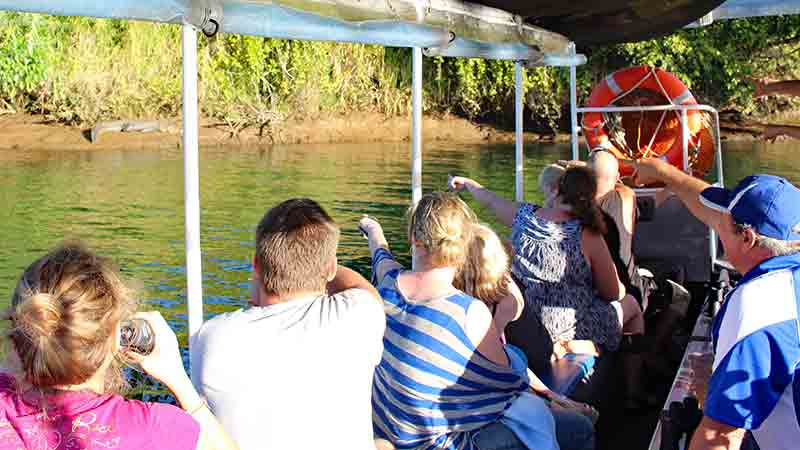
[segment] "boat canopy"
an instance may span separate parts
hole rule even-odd
[[[741,18],[786,15],[795,15],[800,14],[800,3],[796,0],[729,0],[700,19],[700,25],[705,25],[709,24],[715,20],[721,20]]]
[[[426,48],[429,55],[471,56],[496,59],[522,59],[543,65],[567,65],[572,61],[552,57],[567,54],[570,40],[583,47],[645,39],[668,33],[684,26],[708,25],[716,20],[744,17],[800,13],[800,2],[793,0],[692,0],[677,2],[657,2],[637,0],[607,0],[603,2],[584,0],[561,2],[550,0],[477,0],[470,2],[455,0],[107,0],[100,2],[89,0],[0,0],[0,10],[149,21],[167,23],[188,23],[210,34],[220,30],[229,33],[277,38],[368,43],[389,46]]]
[[[577,61],[546,58],[567,55],[570,42],[565,36],[529,24],[519,16],[496,8],[457,0],[147,0],[106,0],[99,2],[92,0],[0,0],[0,10],[159,22],[189,24],[209,35],[222,31],[228,33],[288,39],[365,43],[396,47],[412,47],[425,48],[429,54],[445,56],[470,56],[495,59],[526,60],[532,64],[551,65],[570,65]]]

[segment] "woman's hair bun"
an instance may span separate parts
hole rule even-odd
[[[57,298],[48,293],[28,291],[30,292],[20,294],[28,298],[19,303],[14,314],[14,321],[16,328],[26,336],[34,344],[41,339],[53,336],[61,325],[62,319],[62,313],[60,305]]]
[[[111,262],[76,243],[68,243],[56,248],[30,265],[22,275],[14,291],[8,317],[12,323],[7,335],[18,358],[21,381],[34,388],[49,389],[82,384],[116,357],[114,342],[117,325],[133,311],[135,304],[128,289],[121,280]],[[117,390],[123,380],[117,369],[106,371],[107,390]]]

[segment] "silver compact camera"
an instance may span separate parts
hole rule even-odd
[[[155,334],[151,326],[146,320],[136,318],[130,320],[122,321],[120,328],[120,346],[125,349],[135,352],[142,355],[148,355],[154,350],[155,344]]]

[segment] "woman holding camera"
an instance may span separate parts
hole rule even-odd
[[[146,321],[155,339],[154,347],[147,356],[120,346],[120,324],[132,316],[135,304],[130,293],[108,261],[94,254],[79,244],[64,244],[36,261],[26,269],[16,287],[6,319],[10,321],[6,352],[9,361],[0,374],[0,449],[74,449],[78,448],[153,449],[235,449],[236,445],[221,427],[193,386],[183,367],[176,336],[158,312],[138,314],[136,318]],[[119,394],[125,384],[121,371],[122,359],[140,364],[143,370],[166,385],[176,397],[181,406],[127,400]]]

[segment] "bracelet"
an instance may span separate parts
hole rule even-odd
[[[194,414],[198,412],[204,407],[208,407],[207,403],[206,403],[205,399],[201,398],[200,404],[196,407],[190,410],[186,409],[184,409],[184,411],[193,416]]]

